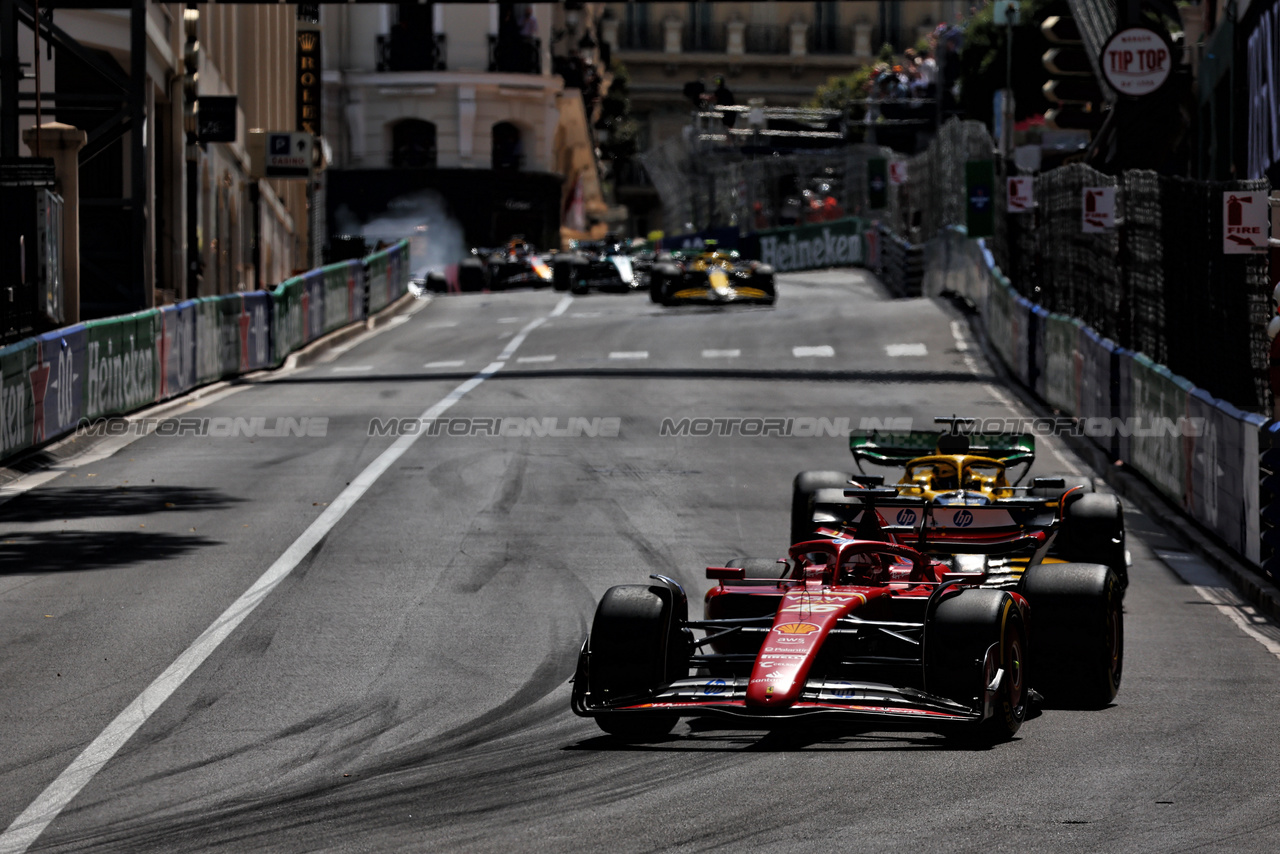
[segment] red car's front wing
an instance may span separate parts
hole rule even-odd
[[[717,716],[768,722],[820,716],[875,721],[889,729],[934,729],[940,726],[978,723],[994,712],[994,690],[987,690],[983,709],[974,709],[910,688],[900,688],[882,684],[828,679],[810,679],[797,702],[783,708],[758,710],[746,704],[747,677],[723,678],[698,677],[678,680],[646,697],[624,698],[609,704],[593,704],[588,691],[575,680],[572,709],[579,715],[591,717],[601,714],[675,714],[688,717]]]

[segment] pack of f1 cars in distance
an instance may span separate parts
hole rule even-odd
[[[652,266],[649,279],[650,297],[653,302],[668,306],[688,303],[703,304],[752,303],[772,305],[776,302],[775,274],[772,267],[753,260],[743,259],[737,251],[720,249],[711,240],[700,250],[681,250],[659,255]]]
[[[551,259],[554,286],[556,290],[584,294],[593,289],[620,292],[626,292],[640,287],[628,242],[611,234],[600,241],[570,241],[568,251],[555,254]]]
[[[469,257],[462,260],[458,266],[458,290],[465,292],[475,292],[522,287],[550,287],[553,281],[553,271],[538,251],[521,237],[514,237],[502,248],[473,248]]]
[[[863,463],[902,468],[903,474],[893,487],[901,495],[921,497],[939,505],[970,506],[997,506],[1014,499],[1034,498],[1049,506],[1067,496],[1061,533],[1056,539],[1052,559],[1103,564],[1111,568],[1124,589],[1128,584],[1123,508],[1117,496],[1094,492],[1092,479],[1068,474],[1034,478],[1028,486],[1017,485],[1028,473],[1035,458],[1035,440],[1033,434],[986,434],[961,432],[973,419],[949,417],[934,420],[950,425],[947,431],[853,431],[848,442],[859,472],[803,471],[793,481],[791,536],[794,542],[808,538],[816,528],[831,523],[831,512],[816,512],[817,505],[838,503],[842,491],[852,486],[882,486],[884,477],[862,473]],[[1007,568],[1015,580],[1021,566],[1011,562]],[[1009,470],[1021,467],[1020,476],[1010,483]]]
[[[1045,519],[1040,503],[1026,500],[1021,508],[940,508],[921,498],[901,498],[893,489],[850,489],[861,508],[854,526],[826,530],[824,538],[794,544],[782,560],[742,559],[706,571],[719,584],[705,593],[703,619],[691,619],[685,591],[673,579],[653,574],[652,583],[614,586],[601,597],[575,672],[571,704],[577,714],[593,718],[604,732],[630,741],[664,738],[681,717],[734,719],[735,723],[765,727],[794,718],[846,721],[858,730],[924,730],[989,743],[1010,739],[1020,728],[1035,690],[1055,705],[1088,708],[1107,706],[1119,688],[1123,655],[1123,619],[1117,578],[1102,564],[1044,564],[1043,557],[1056,532],[1057,517]],[[1022,553],[1029,563],[1013,589],[988,575],[988,557]],[[886,524],[905,507],[915,511],[916,527]]]

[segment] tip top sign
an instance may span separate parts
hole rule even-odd
[[[1154,31],[1143,28],[1128,28],[1114,33],[1105,45],[1100,57],[1103,74],[1107,81],[1118,94],[1137,97],[1153,93],[1165,83],[1172,69],[1172,54],[1169,45]]]

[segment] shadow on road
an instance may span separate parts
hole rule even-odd
[[[197,535],[184,535],[142,531],[112,532],[61,531],[55,532],[0,534],[0,575],[49,573],[109,569],[127,565],[178,558],[197,549],[220,544],[220,541]]]
[[[28,492],[0,505],[0,522],[35,522],[101,517],[141,515],[164,512],[218,510],[227,508],[244,500],[230,497],[217,490],[196,487],[147,485],[120,487],[49,488]]]

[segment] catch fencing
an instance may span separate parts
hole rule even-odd
[[[1247,411],[1271,412],[1266,325],[1273,313],[1265,254],[1223,254],[1222,201],[1224,190],[1267,195],[1267,181],[1202,182],[1137,169],[1112,177],[1079,163],[1048,170],[1033,179],[1034,206],[1026,212],[1009,212],[1004,181],[995,186],[994,235],[985,243],[1017,292],[1049,311],[1077,318],[1122,347],[1139,352]],[[982,124],[958,121],[945,124],[930,149],[908,161],[908,187],[903,222],[920,224],[911,239],[928,239],[946,228],[965,225],[967,208],[964,169],[966,161],[992,159],[992,140]],[[1085,188],[1116,187],[1116,228],[1089,234],[1082,229],[1082,200]]]
[[[362,320],[407,292],[409,263],[407,240],[366,258],[332,264],[287,280],[274,289],[195,299],[123,316],[89,321],[36,336],[0,349],[0,459],[69,433],[85,421],[123,414],[217,380],[281,364],[291,352],[340,327]]]

